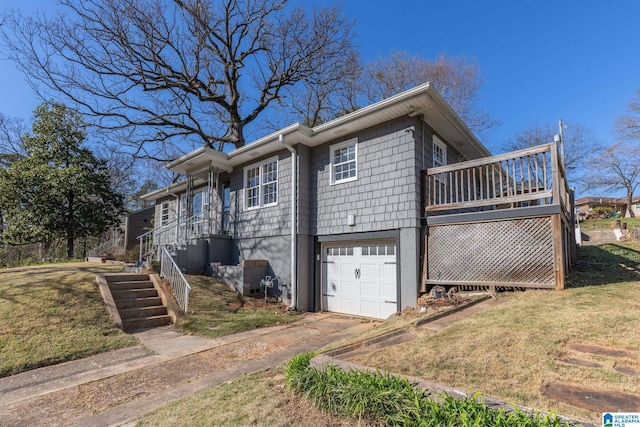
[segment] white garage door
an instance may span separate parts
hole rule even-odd
[[[323,310],[361,316],[384,319],[397,312],[396,247],[394,243],[365,243],[361,244],[345,244],[326,246],[324,250],[325,279],[323,281]]]

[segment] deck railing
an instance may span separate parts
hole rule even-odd
[[[187,313],[188,312],[189,294],[191,287],[187,280],[181,271],[173,258],[164,246],[160,248],[161,276],[162,277],[169,281],[171,290],[174,297],[179,306]]]
[[[569,190],[563,166],[560,160],[556,142],[486,158],[427,169],[425,188],[426,212],[457,210],[467,211],[493,209],[499,209],[546,204],[560,204],[565,212],[570,205]]]

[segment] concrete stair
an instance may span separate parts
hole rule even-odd
[[[168,315],[167,310],[148,276],[144,274],[131,273],[125,274],[104,275],[112,297],[121,319],[123,330],[128,332],[160,326],[163,326],[171,323],[171,317]]]

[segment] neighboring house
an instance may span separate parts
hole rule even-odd
[[[624,218],[630,218],[632,211],[637,218],[640,214],[640,197],[636,197],[632,199],[631,207],[628,207],[626,198],[594,197],[583,197],[576,200],[575,205],[576,211],[580,219],[587,219],[595,217],[594,210],[599,207],[602,207],[611,209],[611,214],[617,214]]]
[[[88,251],[87,255],[91,257],[99,257],[106,256],[121,255],[130,250],[134,249],[139,243],[138,237],[153,228],[153,221],[155,214],[155,206],[150,206],[138,210],[121,217],[120,224],[113,227],[103,235],[103,239],[99,244]]]
[[[508,286],[562,288],[571,248],[566,239],[571,237],[570,199],[561,169],[556,168],[557,150],[553,143],[512,156],[489,157],[489,153],[429,83],[425,84],[313,128],[296,123],[226,154],[202,147],[166,165],[171,170],[186,176],[186,180],[143,196],[143,200],[156,201],[155,230],[144,239],[142,255],[155,254],[162,245],[173,249],[181,270],[225,272],[225,266],[254,266],[260,259],[269,262],[264,274],[280,277],[273,291],[294,308],[305,311],[326,310],[381,319],[415,304],[420,290],[433,283],[494,287],[500,279]],[[536,264],[519,281],[512,272],[524,271],[528,260]],[[473,267],[475,258],[490,264]],[[446,276],[445,271],[458,271],[453,277]],[[520,169],[525,161],[530,168]],[[424,256],[427,243],[428,262]]]
[[[155,214],[155,206],[148,206],[150,207],[143,208],[128,214],[121,225],[124,233],[124,244],[125,252],[134,249],[139,243],[137,237],[152,229],[153,221]]]
[[[640,197],[638,197],[632,199],[632,203],[631,207],[627,211],[625,216],[626,218],[631,217],[630,212],[631,210],[636,218],[640,217]]]
[[[603,197],[583,197],[575,200],[575,208],[580,219],[585,219],[594,216],[594,209],[598,207],[610,208],[612,214],[619,214],[624,217],[627,212],[626,199]]]

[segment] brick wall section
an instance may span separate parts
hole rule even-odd
[[[311,192],[315,197],[316,223],[311,225],[312,234],[325,235],[394,229],[420,226],[419,215],[420,206],[419,179],[420,173],[416,160],[416,143],[413,133],[405,131],[414,127],[416,123],[416,118],[403,117],[377,126],[354,135],[349,135],[331,143],[336,143],[356,137],[358,141],[357,154],[358,179],[350,182],[330,185],[330,143],[312,149],[312,172],[315,178],[311,180]],[[356,215],[356,226],[347,226],[347,217],[350,213]]]

